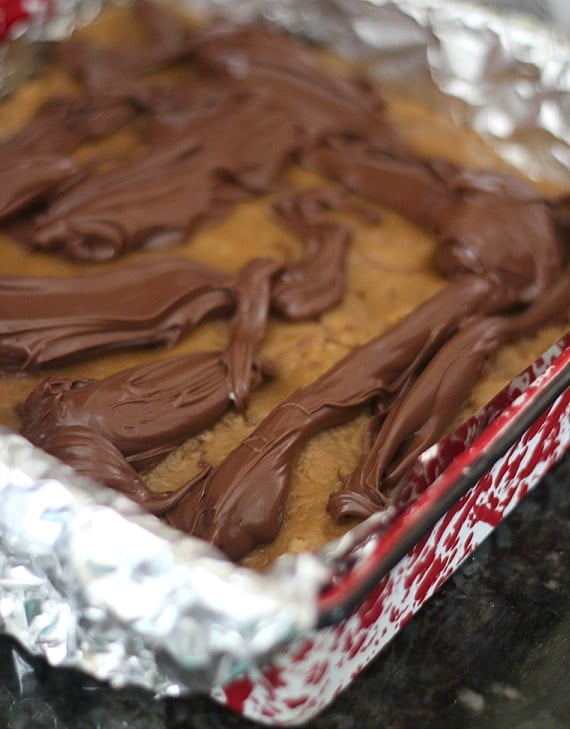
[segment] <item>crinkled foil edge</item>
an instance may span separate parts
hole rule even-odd
[[[169,528],[119,494],[87,481],[16,434],[4,432],[0,436],[0,620],[4,631],[17,638],[30,652],[43,654],[52,665],[74,666],[115,685],[136,684],[170,696],[187,689],[202,690],[227,681],[314,624],[317,593],[328,573],[319,559],[309,554],[284,559],[266,576],[234,565],[207,544]]]
[[[318,594],[331,575],[332,564],[358,541],[360,533],[370,535],[370,524],[317,554],[286,555],[265,575],[232,565],[210,546],[172,530],[118,494],[83,479],[12,432],[2,431],[0,435],[0,626],[33,653],[41,654],[53,665],[73,666],[114,685],[137,684],[164,696],[202,690],[226,683],[316,624]],[[261,16],[290,30],[316,39],[361,62],[372,73],[387,81],[405,85],[489,138],[504,157],[539,179],[570,180],[570,56],[565,38],[527,18],[507,23],[503,14],[476,5],[422,0],[383,3],[364,0],[244,0],[238,3],[221,0],[182,0],[181,4],[195,11],[224,13],[239,21]],[[14,39],[0,50],[0,95],[13,89],[36,69],[44,43],[65,37],[76,26],[89,21],[100,10],[100,0],[58,0],[55,18],[42,18],[18,30]],[[381,527],[386,515],[371,519]],[[362,549],[371,549],[369,537]]]

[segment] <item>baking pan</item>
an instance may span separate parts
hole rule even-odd
[[[384,646],[565,452],[570,444],[570,334],[559,341],[459,429],[423,454],[387,512],[375,515],[318,554],[288,555],[264,576],[233,565],[207,545],[173,531],[119,495],[86,482],[12,433],[0,434],[0,625],[32,652],[43,655],[53,665],[74,666],[115,686],[138,685],[165,696],[200,691],[252,719],[275,725],[301,724],[324,708]],[[566,180],[570,134],[565,125],[569,70],[568,40],[526,15],[507,15],[496,7],[422,1],[389,3],[354,0],[216,2],[181,3],[196,11],[221,12],[242,21],[261,16],[322,42],[351,57],[364,58],[372,70],[395,84],[414,73],[453,115],[494,139],[493,144],[507,159],[534,174]],[[3,0],[0,30],[5,37],[0,58],[0,89],[6,93],[35,69],[44,43],[56,40],[97,14],[100,3]],[[524,112],[508,92],[517,73],[533,80]],[[469,38],[472,55],[467,64],[454,52]],[[500,54],[509,73],[498,74],[491,61]],[[498,119],[508,120],[509,133],[498,133]]]
[[[377,539],[371,529],[370,548],[366,550],[366,537],[357,541],[359,555],[352,560],[350,550],[337,556],[338,570],[330,587],[324,589],[319,598],[318,629],[311,631],[274,659],[269,667],[213,692],[213,697],[242,713],[263,722],[289,726],[307,720],[328,705],[343,690],[522,499],[570,446],[570,334],[527,370],[458,431],[430,450],[408,484],[413,493],[401,494],[409,503]]]

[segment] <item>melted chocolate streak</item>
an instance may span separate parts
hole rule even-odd
[[[326,209],[346,204],[340,187],[288,196],[276,205],[277,218],[306,241],[305,255],[296,265],[279,267],[268,261],[252,261],[237,278],[247,283],[238,291],[236,281],[186,261],[187,286],[164,262],[169,291],[160,288],[160,271],[146,280],[159,291],[156,310],[140,312],[152,297],[138,302],[128,323],[114,313],[125,286],[136,297],[132,270],[144,279],[150,270],[142,266],[64,284],[4,278],[0,292],[13,317],[2,333],[3,368],[27,368],[107,348],[176,339],[207,313],[233,313],[229,344],[225,352],[188,355],[130,369],[98,382],[49,379],[33,391],[21,409],[24,434],[78,470],[127,493],[178,528],[212,541],[234,559],[278,534],[297,454],[316,432],[347,421],[373,404],[369,442],[359,467],[329,501],[334,518],[364,517],[386,505],[384,490],[400,482],[419,453],[440,437],[487,361],[500,345],[570,312],[570,276],[555,221],[565,221],[564,209],[540,199],[529,186],[505,174],[468,172],[438,160],[418,160],[384,117],[382,100],[364,83],[330,76],[295,40],[259,26],[235,27],[220,23],[193,35],[151,4],[139,3],[143,24],[157,29],[151,57],[134,50],[121,55],[74,40],[62,48],[61,60],[91,94],[83,120],[58,146],[52,165],[40,141],[55,112],[48,105],[19,137],[21,156],[5,155],[14,188],[0,202],[0,215],[12,215],[42,201],[46,207],[27,232],[34,245],[82,259],[106,259],[136,248],[176,242],[203,223],[224,215],[238,201],[270,190],[292,158],[338,181],[342,188],[391,207],[432,232],[439,242],[435,265],[450,280],[446,287],[386,333],[353,351],[320,378],[276,407],[248,438],[215,469],[208,469],[175,493],[151,495],[137,473],[216,420],[232,402],[244,410],[250,392],[270,370],[254,358],[263,338],[269,307],[290,319],[312,317],[341,300],[344,286],[344,259],[350,235],[346,228],[326,220]],[[112,172],[81,171],[66,154],[81,141],[98,133],[101,104],[113,112],[101,123],[106,134],[137,114],[148,123],[148,152],[138,160],[116,164]],[[182,59],[192,60],[196,78],[185,87],[160,87],[143,79],[144,73]],[[103,327],[77,303],[80,316],[59,319],[90,285],[105,286],[109,307]],[[100,102],[110,67],[117,81],[112,96]],[[14,303],[18,296],[33,303],[24,315]],[[41,158],[40,175],[30,176],[32,165]]]

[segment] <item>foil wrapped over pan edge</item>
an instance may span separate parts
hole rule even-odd
[[[175,532],[118,494],[87,481],[11,432],[1,431],[0,442],[0,627],[18,639],[29,651],[45,656],[51,664],[73,666],[115,685],[137,684],[164,696],[205,689],[227,682],[315,625],[318,596],[346,544],[355,544],[350,537],[316,555],[307,554],[284,556],[263,576],[231,564],[207,544]],[[261,17],[326,44],[357,61],[386,83],[404,84],[490,139],[500,154],[535,178],[570,181],[570,56],[568,39],[529,16],[507,16],[495,6],[428,0],[392,2],[357,0],[248,0],[236,4],[225,0],[181,0],[192,11],[223,13],[239,21]],[[9,92],[36,70],[43,44],[66,36],[76,25],[86,22],[100,10],[100,0],[58,0],[54,17],[41,16],[12,30],[13,39],[0,49],[0,94]],[[553,9],[538,3],[547,19]],[[370,538],[361,548],[370,549]]]

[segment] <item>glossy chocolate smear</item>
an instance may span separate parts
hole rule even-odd
[[[228,379],[228,366],[223,352],[204,352],[175,357],[130,368],[100,380],[72,380],[50,377],[34,389],[20,409],[23,435],[41,448],[54,430],[81,426],[94,432],[114,445],[136,469],[147,468],[156,463],[186,439],[215,423],[231,405],[231,389]],[[264,373],[258,364],[254,363],[249,374],[251,388],[260,384]]]
[[[312,150],[305,159],[320,171],[338,178],[349,188],[366,197],[391,206],[407,217],[434,232],[439,241],[436,263],[439,270],[448,277],[468,272],[493,278],[497,284],[495,295],[505,300],[497,303],[498,309],[523,303],[529,303],[546,290],[559,275],[563,259],[560,240],[552,213],[547,203],[527,184],[510,175],[491,172],[469,172],[439,160],[423,160],[413,157],[387,157],[382,150],[367,142],[361,143],[337,138]]]
[[[192,482],[173,492],[154,493],[147,489],[142,478],[113,443],[107,438],[91,428],[80,425],[52,428],[42,442],[43,449],[71,467],[78,473],[90,478],[95,478],[98,482],[125,494],[155,515],[161,515],[171,508],[192,489]]]
[[[79,166],[69,155],[80,143],[110,134],[125,125],[132,116],[132,109],[127,102],[105,98],[57,97],[43,104],[35,118],[15,134],[0,142],[0,220],[29,207],[32,203],[47,202],[65,190],[65,184],[80,179],[83,175]]]
[[[384,148],[404,152],[406,147],[384,117],[383,101],[369,86],[358,80],[338,78],[321,68],[299,42],[263,26],[235,27],[220,22],[188,39],[178,23],[166,17],[150,24],[159,28],[160,43],[151,47],[146,62],[140,60],[142,50],[121,50],[97,47],[81,41],[70,41],[60,54],[71,73],[84,84],[92,104],[103,98],[117,116],[132,114],[135,109],[155,118],[148,152],[138,160],[117,164],[111,173],[93,170],[50,203],[46,211],[37,218],[29,237],[35,246],[81,260],[106,260],[138,248],[177,244],[200,225],[226,213],[237,201],[271,189],[286,164],[327,136],[340,133],[353,137],[372,139]],[[197,73],[182,84],[182,94],[176,86],[143,81],[144,72],[186,56],[191,59]],[[31,124],[27,134],[44,139],[40,118]],[[143,13],[164,14],[148,3]],[[106,89],[110,76],[116,79],[110,95]],[[113,125],[101,122],[102,133],[108,133]]]
[[[77,469],[82,473],[125,493],[156,513],[171,507],[183,494],[153,494],[147,490],[137,472],[152,467],[185,440],[215,423],[230,407],[233,397],[225,354],[218,352],[205,352],[172,358],[128,369],[102,380],[73,380],[50,378],[35,388],[21,407],[22,434],[35,444]],[[258,362],[252,362],[247,389],[258,386],[267,372]]]
[[[157,258],[77,277],[49,278],[0,275],[0,373],[35,372],[46,366],[72,362],[111,351],[158,344],[173,345],[206,317],[233,315],[227,354],[233,398],[239,412],[247,407],[250,363],[262,344],[270,304],[284,319],[295,320],[320,314],[338,302],[344,292],[344,261],[349,235],[345,227],[327,220],[326,211],[346,205],[346,195],[339,188],[319,189],[295,193],[282,199],[275,205],[278,219],[305,242],[305,255],[298,264],[284,265],[265,259],[254,259],[235,275],[225,274],[204,264],[187,259]]]
[[[269,314],[272,278],[280,266],[270,259],[253,259],[239,274],[235,285],[236,299],[235,312],[231,322],[228,345],[226,351],[230,396],[238,413],[247,410],[251,388],[251,371],[255,364],[257,353],[264,340]],[[266,373],[273,373],[273,367],[266,363],[262,366]]]
[[[492,284],[482,278],[471,277],[468,281],[455,282],[409,315],[393,329],[350,353],[315,382],[296,392],[275,408],[245,441],[236,449],[192,492],[166,515],[172,525],[213,542],[233,558],[239,558],[257,544],[273,540],[280,528],[292,473],[299,453],[308,440],[323,429],[349,421],[373,400],[381,398],[391,399],[438,350],[473,310],[485,310]]]
[[[345,261],[351,236],[348,227],[329,221],[325,212],[331,209],[339,210],[347,207],[345,190],[338,186],[293,193],[280,199],[272,208],[281,222],[303,241],[305,250],[301,260],[283,268],[272,287],[271,296],[272,308],[279,314],[289,320],[300,320],[315,316],[341,302],[345,288]]]
[[[529,336],[546,323],[566,320],[570,315],[570,272],[565,272],[546,294],[519,314],[476,319],[460,328],[438,351],[408,390],[404,390],[392,404],[384,418],[374,440],[360,465],[339,491],[330,496],[328,508],[337,521],[350,517],[365,518],[386,505],[386,494],[403,479],[420,454],[444,435],[449,424],[450,416],[465,399],[477,381],[488,360],[501,346],[522,336]]]
[[[50,155],[65,155],[71,152],[82,142],[108,135],[118,130],[132,118],[133,112],[130,104],[124,101],[103,96],[61,96],[50,99],[41,106],[35,117],[16,133],[0,142],[0,159],[3,161],[10,158],[22,159],[28,156],[32,157]]]
[[[384,101],[375,88],[360,79],[340,77],[325,69],[299,41],[267,26],[259,25],[238,26],[220,23],[210,27],[197,37],[193,57],[200,67],[225,79],[230,79],[246,88],[281,104],[295,126],[303,130],[305,139],[312,143],[330,134],[341,133],[354,137],[370,138],[394,151],[402,151],[407,147],[384,116]]]
[[[72,38],[68,41],[60,44],[57,49],[57,58],[64,68],[92,94],[108,97],[125,95],[133,81],[148,73],[170,65],[187,55],[193,43],[193,32],[187,23],[181,21],[172,14],[164,11],[157,3],[145,0],[138,0],[133,7],[140,25],[144,30],[146,37],[145,41],[137,47],[124,47],[100,46],[78,38]]]
[[[37,221],[32,240],[39,248],[65,252],[68,256],[81,260],[103,260],[113,258],[138,247],[157,248],[181,242],[185,236],[203,224],[224,215],[237,202],[265,190],[289,160],[296,145],[296,133],[283,113],[270,103],[257,99],[231,97],[221,106],[198,115],[180,134],[156,146],[141,158],[88,177],[61,195]],[[247,144],[252,137],[256,139],[256,145]]]
[[[59,364],[114,350],[160,343],[172,345],[208,315],[230,314],[235,306],[235,296],[238,288],[236,279],[203,264],[186,259],[154,259],[88,275],[66,278],[44,278],[0,276],[0,372],[33,372],[49,364]]]
[[[79,469],[82,474],[90,476],[133,497],[143,505],[156,512],[171,508],[182,494],[154,495],[148,492],[136,471],[150,468],[188,438],[213,425],[233,403],[238,411],[246,406],[251,390],[274,372],[272,366],[256,361],[257,350],[264,336],[269,308],[270,279],[277,269],[275,262],[258,258],[247,264],[230,287],[223,288],[223,276],[204,266],[196,266],[195,273],[206,279],[217,276],[220,293],[226,296],[225,306],[229,292],[235,296],[233,315],[228,346],[225,352],[206,352],[173,357],[124,370],[100,380],[75,380],[51,377],[36,387],[21,406],[22,434],[35,444]],[[175,312],[170,324],[177,326],[178,332],[188,326],[187,311]],[[185,271],[180,261],[169,261],[168,265],[178,265],[183,279]],[[138,288],[150,300],[151,287]],[[207,294],[212,292],[211,280],[205,288]],[[156,285],[156,280],[149,277],[149,283]],[[108,459],[101,468],[102,457]]]
[[[401,478],[417,454],[437,440],[460,406],[468,385],[474,382],[487,358],[504,342],[522,334],[568,311],[568,284],[560,242],[546,203],[537,200],[525,186],[509,177],[483,175],[480,180],[468,175],[470,185],[452,185],[448,204],[439,207],[440,219],[433,222],[443,241],[437,257],[440,268],[453,278],[447,287],[385,334],[351,353],[315,383],[299,391],[272,412],[243,443],[203,480],[202,487],[188,494],[167,516],[171,523],[217,544],[233,558],[239,558],[256,545],[273,539],[279,530],[295,461],[306,441],[324,428],[343,423],[372,401],[379,403],[388,424],[380,433],[394,432],[385,445],[379,438],[359,472],[331,500],[331,510],[338,519],[351,515],[364,516],[386,504],[381,491],[387,473]],[[384,186],[370,196],[381,200]],[[504,321],[492,316],[507,311]],[[448,370],[452,365],[458,369],[450,375]],[[348,176],[352,166],[346,162]],[[528,310],[518,311],[530,303]]]
[[[75,177],[80,169],[72,159],[60,156],[47,154],[42,156],[6,159],[0,164],[0,219],[10,216],[32,204],[54,195],[62,185]]]

